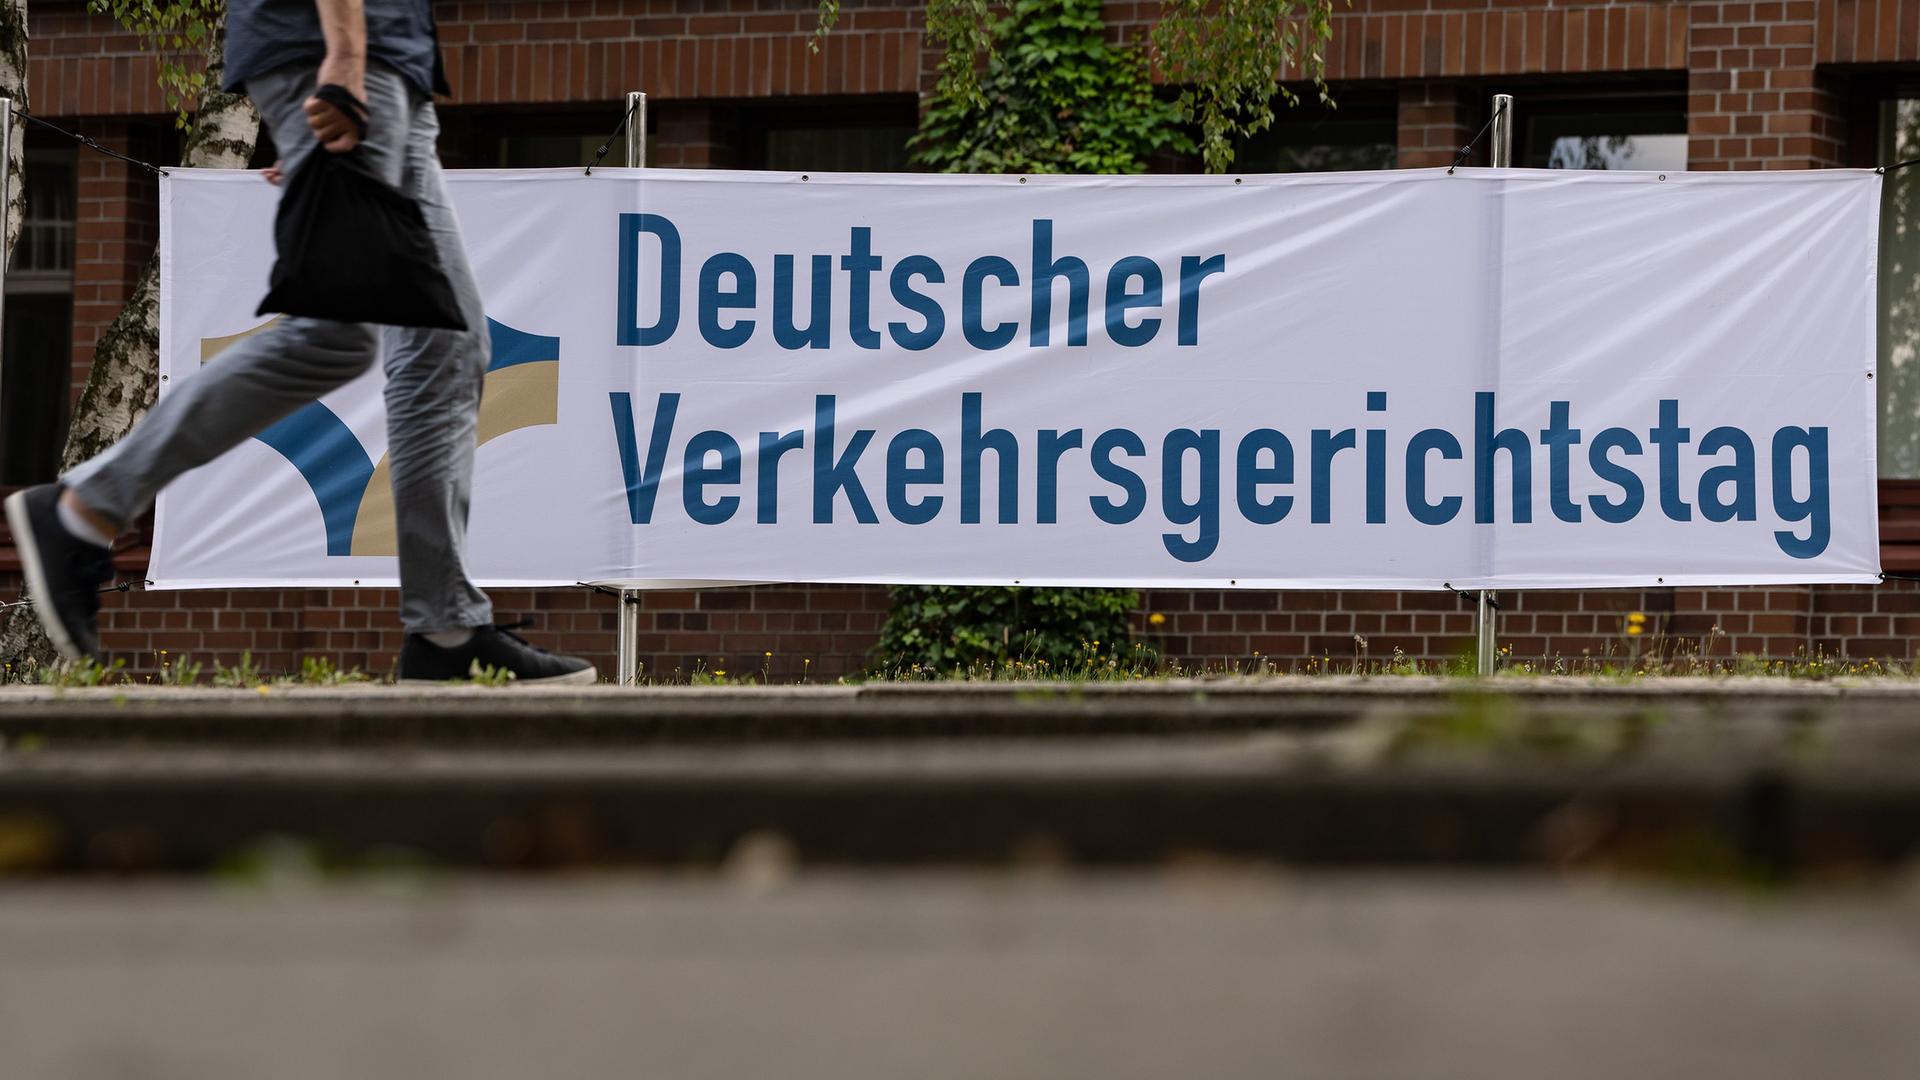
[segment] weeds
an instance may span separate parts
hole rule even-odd
[[[219,687],[240,689],[257,687],[266,684],[268,680],[253,660],[251,652],[247,650],[241,654],[238,664],[231,668],[216,664],[212,679],[213,684]]]
[[[161,650],[157,652],[159,675],[154,681],[161,685],[176,686],[188,686],[197,685],[203,670],[203,665],[197,662],[190,662],[183,658],[171,658],[167,650]]]
[[[371,677],[357,667],[343,670],[338,668],[330,658],[315,656],[303,657],[299,676],[284,680],[295,685],[314,686],[334,686],[372,681]]]
[[[40,666],[36,672],[34,681],[40,684],[62,688],[86,688],[106,685],[120,675],[124,667],[124,661],[117,659],[105,665],[89,657],[79,661]]]
[[[918,663],[883,665],[832,681],[848,684],[872,682],[999,682],[1108,683],[1201,678],[1476,678],[1471,652],[1441,659],[1413,657],[1397,644],[1381,657],[1364,634],[1352,634],[1318,657],[1280,660],[1256,650],[1240,661],[1189,663],[1166,659],[1164,642],[1087,640],[1064,661],[1031,655],[937,668]],[[1728,639],[1718,626],[1699,636],[1683,638],[1659,632],[1643,613],[1623,613],[1615,635],[1576,655],[1520,656],[1514,643],[1497,647],[1493,678],[1569,677],[1604,682],[1627,682],[1648,678],[1767,678],[1816,681],[1839,678],[1920,679],[1920,661],[1830,655],[1819,646],[1775,658],[1726,652]],[[364,684],[376,678],[356,667],[342,669],[330,656],[305,656],[293,672],[266,671],[248,651],[231,667],[215,661],[209,665],[158,650],[152,670],[137,677],[143,683],[166,686],[210,685],[237,689]],[[770,649],[757,657],[716,657],[681,670],[640,680],[642,685],[743,686],[817,682],[813,657],[804,658],[797,672]],[[135,683],[119,659],[106,666],[93,662],[24,668],[9,663],[0,669],[0,681],[67,687],[91,687]],[[498,688],[514,681],[510,671],[475,667],[461,683]]]

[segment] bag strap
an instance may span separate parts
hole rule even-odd
[[[319,86],[314,92],[313,97],[331,106],[343,114],[355,125],[358,139],[364,140],[368,134],[370,111],[369,106],[354,96],[342,86],[330,83]]]

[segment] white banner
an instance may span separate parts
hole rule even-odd
[[[1874,581],[1878,570],[1874,428],[1878,178],[1867,171],[1713,174],[1444,170],[1253,177],[974,177],[602,170],[455,172],[449,182],[486,301],[492,338],[471,517],[470,571],[488,585],[770,581],[1313,588],[1577,587]],[[393,584],[394,523],[378,368],[179,481],[162,496],[151,573],[157,587]],[[251,313],[266,287],[276,191],[254,174],[171,170],[162,187],[162,393],[264,321]]]

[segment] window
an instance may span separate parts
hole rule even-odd
[[[25,204],[22,231],[6,278],[3,355],[0,365],[0,483],[11,485],[44,482],[56,476],[72,375],[71,332],[76,191],[74,150],[66,148],[50,149],[29,148],[26,160]]]
[[[1251,173],[1287,173],[1392,169],[1397,159],[1397,122],[1394,102],[1386,99],[1375,100],[1360,94],[1336,90],[1337,108],[1329,109],[1314,103],[1291,107],[1276,101],[1274,126],[1246,140],[1235,155],[1234,171]]]
[[[1920,479],[1920,171],[1909,169],[1890,173],[1883,182],[1879,254],[1880,312],[1877,392],[1879,401],[1878,467],[1882,477]],[[1920,98],[1898,98],[1881,103],[1878,160],[1888,162],[1920,157]]]
[[[71,290],[73,244],[75,225],[75,162],[73,152],[33,152],[27,156],[27,184],[23,226],[9,270],[8,284],[10,292],[29,282],[56,286],[59,291]]]
[[[776,128],[766,131],[766,169],[777,171],[866,172],[899,172],[908,169],[907,141],[916,129],[907,125],[887,125],[878,127]]]
[[[739,168],[805,172],[899,172],[911,169],[908,142],[917,131],[917,104],[912,97],[877,96],[860,99],[743,107],[735,118],[732,140],[739,148]]]
[[[499,136],[497,157],[493,164],[500,168],[534,168],[583,167],[594,158],[599,146],[606,142],[607,135],[525,134]],[[614,140],[603,163],[614,166],[626,166],[625,154],[626,140],[624,132]]]
[[[1517,158],[1522,167],[1560,169],[1685,171],[1688,153],[1687,125],[1684,102],[1662,97],[1603,96],[1537,101],[1519,96],[1515,108],[1524,134]]]

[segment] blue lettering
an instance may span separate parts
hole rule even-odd
[[[616,392],[609,395],[630,518],[632,524],[649,524],[680,397],[676,392],[659,395],[643,471],[639,461],[630,393]]]
[[[849,252],[841,258],[841,267],[849,274],[849,333],[856,346],[867,349],[878,349],[881,344],[880,334],[871,326],[871,276],[882,266],[882,260],[871,252],[871,227],[853,227],[851,231]]]
[[[1132,457],[1145,457],[1146,447],[1138,434],[1126,429],[1109,429],[1095,440],[1090,455],[1094,471],[1099,478],[1120,488],[1127,498],[1121,503],[1107,496],[1092,496],[1088,501],[1097,518],[1108,524],[1126,524],[1136,519],[1145,510],[1147,495],[1145,484],[1134,471],[1111,460],[1116,449]]]
[[[1753,521],[1757,519],[1757,501],[1755,465],[1755,448],[1751,437],[1742,429],[1722,426],[1708,431],[1699,444],[1699,454],[1704,457],[1715,457],[1722,449],[1734,449],[1734,463],[1713,466],[1704,470],[1699,482],[1697,497],[1702,515],[1706,520],[1717,522],[1732,520]],[[1735,485],[1732,501],[1721,499],[1721,489],[1728,483]]]
[[[1082,446],[1083,432],[1077,428],[1064,433],[1051,429],[1041,430],[1037,459],[1037,521],[1042,524],[1057,524],[1058,463],[1067,450],[1078,449]]]
[[[1429,428],[1417,433],[1409,442],[1406,452],[1406,486],[1405,499],[1408,510],[1415,520],[1426,525],[1442,525],[1454,519],[1462,508],[1463,499],[1456,495],[1445,496],[1435,503],[1427,499],[1427,458],[1433,452],[1438,450],[1443,460],[1459,460],[1464,456],[1461,444],[1450,431]]]
[[[792,431],[783,435],[772,432],[761,432],[759,438],[759,452],[757,458],[757,499],[756,522],[762,524],[777,524],[778,506],[779,462],[784,453],[803,448],[804,439],[802,431]]]
[[[989,329],[982,324],[984,282],[990,278],[1005,286],[1016,286],[1020,283],[1017,270],[1011,262],[999,256],[984,256],[970,263],[963,275],[962,300],[963,333],[968,343],[978,350],[996,350],[1010,345],[1017,333],[1017,324],[1009,320]]]
[[[1158,318],[1144,318],[1135,326],[1128,325],[1128,312],[1134,308],[1158,307],[1162,301],[1162,276],[1158,264],[1144,257],[1130,256],[1118,260],[1108,272],[1106,287],[1105,323],[1108,336],[1119,345],[1126,347],[1139,347],[1148,344],[1157,333],[1161,322]],[[1142,281],[1140,294],[1130,293],[1127,285],[1136,276]]]
[[[1662,399],[1658,407],[1659,422],[1649,433],[1649,442],[1658,448],[1658,471],[1659,501],[1663,512],[1672,520],[1686,521],[1691,519],[1691,508],[1679,496],[1679,447],[1690,442],[1690,429],[1678,426],[1678,400]]]
[[[1292,495],[1277,495],[1263,501],[1259,486],[1267,484],[1292,484],[1294,459],[1290,441],[1278,430],[1263,428],[1249,432],[1239,443],[1236,454],[1236,499],[1241,515],[1254,524],[1268,525],[1277,523],[1287,516],[1294,501]],[[1258,462],[1263,451],[1271,457],[1272,465],[1262,466]]]
[[[756,324],[753,319],[740,319],[728,326],[721,326],[720,318],[723,311],[754,308],[756,302],[757,283],[753,266],[743,255],[723,251],[711,257],[702,266],[699,281],[699,318],[702,337],[711,345],[724,349],[738,348],[749,339]],[[722,275],[732,275],[734,285],[732,289],[721,289]]]
[[[943,272],[938,262],[927,256],[914,254],[897,262],[890,275],[890,288],[895,302],[923,317],[925,324],[920,331],[912,331],[904,321],[889,322],[889,331],[895,342],[905,349],[917,351],[928,349],[939,340],[945,329],[945,312],[935,300],[913,289],[912,279],[918,276],[933,284],[945,282]]]
[[[1217,254],[1203,260],[1196,256],[1183,256],[1181,262],[1180,287],[1178,319],[1178,345],[1193,346],[1197,344],[1199,317],[1199,301],[1201,285],[1208,276],[1225,273],[1226,259],[1224,254]]]
[[[617,342],[623,346],[652,346],[668,340],[676,330],[679,314],[681,239],[676,227],[666,217],[645,213],[624,213],[619,215],[618,319]],[[658,236],[661,247],[661,258],[658,275],[659,305],[657,321],[650,327],[638,326],[638,279],[639,239],[642,232]]]
[[[924,429],[907,429],[896,435],[889,443],[887,454],[887,504],[891,515],[903,523],[911,525],[927,524],[936,517],[943,503],[942,496],[930,495],[918,500],[910,499],[909,487],[921,484],[940,484],[944,482],[944,458],[942,446],[934,434]],[[922,463],[916,467],[909,465],[908,455],[915,451],[920,453]]]
[[[725,495],[709,504],[704,497],[707,486],[736,485],[741,481],[741,451],[738,443],[727,433],[709,430],[698,433],[689,440],[684,455],[682,484],[683,504],[689,518],[697,523],[711,525],[725,523],[737,511],[740,501],[739,496]],[[719,455],[719,464],[711,467],[706,464],[707,456],[714,453]]]
[[[1052,314],[1053,285],[1056,279],[1065,277],[1069,285],[1068,346],[1083,346],[1087,344],[1089,285],[1088,269],[1084,261],[1074,256],[1063,256],[1057,261],[1052,258],[1053,222],[1049,219],[1035,219],[1032,224],[1033,272],[1031,288],[1031,319],[1029,340],[1032,347],[1044,347],[1049,344]]]
[[[1623,495],[1617,504],[1596,494],[1589,496],[1588,503],[1595,516],[1608,523],[1623,523],[1632,519],[1639,513],[1644,503],[1644,487],[1637,473],[1622,465],[1615,464],[1609,456],[1612,450],[1620,447],[1628,456],[1639,455],[1644,451],[1638,437],[1628,429],[1615,427],[1601,430],[1589,446],[1589,467],[1598,478],[1618,486]]]
[[[826,349],[831,345],[831,288],[832,258],[826,255],[811,256],[810,321],[804,331],[794,324],[794,256],[785,253],[774,256],[774,337],[780,347],[791,350],[803,348]]]
[[[1802,538],[1787,530],[1776,531],[1774,535],[1781,550],[1793,558],[1810,559],[1822,554],[1830,541],[1828,453],[1828,429],[1824,427],[1784,427],[1775,433],[1772,444],[1772,487],[1776,514],[1786,522],[1808,521],[1808,535]],[[1803,500],[1794,497],[1793,458],[1795,449],[1805,449],[1808,463],[1808,496]]]
[[[835,423],[835,398],[831,395],[817,395],[816,402],[814,465],[814,524],[831,524],[835,493],[844,490],[856,520],[863,524],[877,523],[877,519],[855,469],[860,456],[875,435],[871,429],[858,429],[838,460],[834,459]]]
[[[1173,525],[1199,524],[1198,535],[1190,540],[1175,532],[1163,533],[1162,538],[1167,551],[1178,560],[1191,563],[1206,560],[1217,548],[1219,533],[1219,431],[1213,430],[1174,429],[1163,440],[1162,479],[1162,511]],[[1184,498],[1185,459],[1189,450],[1199,454],[1199,492],[1193,501]]]
[[[1525,433],[1511,428],[1495,432],[1495,395],[1490,392],[1478,392],[1475,397],[1475,519],[1477,523],[1492,523],[1495,519],[1495,454],[1502,450],[1509,451],[1512,471],[1512,522],[1528,524],[1531,520],[1531,445]]]
[[[1582,442],[1582,431],[1569,426],[1570,402],[1553,400],[1549,403],[1550,418],[1548,427],[1540,432],[1540,442],[1549,452],[1549,502],[1551,511],[1560,521],[1579,522],[1581,518],[1580,507],[1571,497],[1570,459],[1571,447]]]
[[[1333,458],[1342,450],[1352,450],[1356,445],[1356,431],[1350,428],[1334,433],[1327,429],[1316,429],[1311,432],[1310,474],[1311,494],[1310,523],[1325,524],[1331,522],[1331,481],[1330,476]]]
[[[981,457],[988,449],[995,453],[999,468],[998,490],[999,524],[1012,524],[1018,521],[1018,442],[1010,431],[997,428],[982,432],[982,394],[967,393],[962,395],[961,480],[961,521],[965,524],[979,524],[981,519]]]

